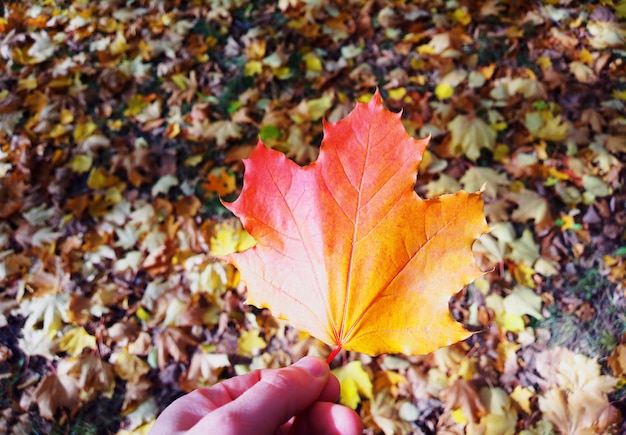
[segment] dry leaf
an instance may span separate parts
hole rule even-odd
[[[340,396],[340,403],[355,410],[361,401],[361,396],[369,399],[373,399],[373,385],[369,375],[364,369],[360,361],[353,361],[332,371],[333,375],[337,377],[341,385]]]
[[[450,143],[451,152],[455,155],[466,155],[470,160],[475,161],[480,155],[480,150],[483,148],[490,150],[494,149],[497,133],[479,117],[472,115],[457,115],[448,125],[448,129],[452,135]]]

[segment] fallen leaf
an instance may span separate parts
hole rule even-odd
[[[167,195],[169,191],[172,187],[177,186],[179,183],[178,179],[174,176],[170,175],[165,175],[157,180],[152,187],[151,191],[151,195],[154,197],[158,196],[159,194],[163,194]]]
[[[554,116],[551,112],[545,110],[543,111],[537,111],[526,113],[524,124],[531,134],[537,138],[552,141],[561,141],[567,138],[569,127],[569,122],[562,119],[561,115]]]
[[[230,362],[227,355],[204,351],[194,353],[189,368],[183,375],[181,379],[181,387],[185,391],[191,391],[197,388],[212,386],[218,381],[218,377],[224,368],[230,366]]]
[[[260,142],[245,164],[244,187],[239,198],[226,206],[241,219],[244,226],[258,242],[254,249],[224,257],[239,269],[248,289],[249,304],[272,309],[273,313],[323,341],[337,347],[371,354],[390,353],[425,354],[471,335],[449,315],[448,302],[449,297],[481,275],[470,248],[474,240],[488,229],[483,215],[480,194],[459,193],[426,200],[419,198],[413,189],[418,165],[428,141],[414,139],[405,132],[398,115],[385,110],[378,93],[367,104],[359,103],[349,116],[334,124],[324,123],[325,135],[318,160],[303,169],[290,161],[282,153],[268,149]],[[447,265],[445,272],[439,265]]]
[[[252,330],[242,331],[239,339],[237,348],[238,354],[248,356],[253,356],[258,354],[260,350],[266,348],[267,344],[263,338],[259,337],[260,329],[254,329]]]
[[[529,315],[534,317],[537,319],[543,319],[543,315],[541,314],[542,298],[530,289],[526,287],[517,287],[513,292],[504,298],[503,302],[504,308],[508,314],[515,315]]]
[[[202,185],[208,191],[217,193],[220,196],[224,196],[233,192],[236,188],[236,177],[231,173],[230,173],[223,168],[214,168],[207,176],[207,182]]]
[[[441,394],[445,401],[446,407],[449,410],[460,409],[465,420],[469,422],[477,421],[481,416],[485,415],[487,410],[481,401],[477,389],[473,384],[462,379],[458,378],[451,383],[447,388],[443,390]]]
[[[519,222],[526,222],[533,219],[539,230],[550,228],[554,222],[550,211],[550,206],[546,198],[532,190],[524,189],[519,192],[507,192],[504,196],[518,205],[511,215],[512,220]]]
[[[40,414],[45,418],[53,421],[56,411],[60,408],[65,408],[71,413],[75,412],[79,405],[79,387],[76,379],[66,374],[58,373],[45,376],[43,380],[39,383],[33,395],[38,406]]]
[[[181,328],[175,327],[168,327],[158,334],[156,338],[156,345],[158,349],[158,364],[161,371],[169,361],[169,357],[172,357],[175,361],[188,363],[189,359],[189,355],[186,348],[197,344],[197,339]]]
[[[110,362],[114,364],[113,368],[115,372],[119,377],[132,384],[136,384],[140,382],[140,378],[150,371],[150,367],[144,359],[132,354],[125,348],[120,351],[115,353],[110,357]]]
[[[252,247],[256,244],[256,240],[246,231],[239,225],[234,225],[226,223],[216,224],[214,236],[210,238],[210,254],[217,257],[231,254],[235,252],[244,251]]]
[[[369,399],[373,399],[373,385],[369,375],[364,371],[361,361],[353,361],[345,365],[336,369],[332,370],[332,374],[337,377],[341,387],[340,392],[340,403],[355,410],[361,401],[361,396]]]
[[[47,330],[33,329],[24,329],[22,338],[17,339],[21,350],[28,356],[32,356],[37,355],[45,357],[51,360],[55,358],[57,343],[49,336],[51,335]]]
[[[382,431],[386,435],[391,435],[407,433],[411,432],[411,425],[400,417],[399,408],[395,400],[388,394],[386,390],[383,390],[375,396],[374,400],[364,405],[364,410],[366,414],[370,414],[375,427]],[[370,426],[369,419],[364,419],[364,425]]]
[[[623,377],[626,372],[626,344],[622,344],[614,348],[607,360],[607,364],[612,370],[614,375],[618,377]]]
[[[159,407],[154,397],[151,397],[147,400],[142,402],[130,412],[125,415],[128,420],[128,425],[125,426],[126,430],[133,434],[147,433],[152,425],[159,411]]]
[[[40,298],[36,298],[22,301],[20,305],[15,311],[18,314],[28,316],[23,329],[32,329],[39,321],[43,321],[42,329],[48,333],[52,334],[61,329],[63,323],[68,320],[69,296],[67,293],[56,295],[46,295]]]
[[[500,173],[492,168],[472,166],[468,169],[460,180],[461,184],[466,191],[478,191],[484,186],[483,196],[492,199],[496,198],[500,187],[509,184],[506,174]]]
[[[571,434],[589,434],[604,433],[607,426],[617,418],[619,413],[609,402],[607,394],[612,391],[617,382],[616,378],[606,375],[601,375],[601,367],[595,358],[590,358],[581,354],[576,354],[568,349],[562,348],[554,348],[543,352],[536,357],[536,367],[539,374],[548,384],[545,392],[539,396],[539,408],[544,414],[562,433]]]
[[[475,161],[480,155],[480,149],[485,148],[492,151],[494,147],[497,135],[496,131],[480,118],[474,115],[457,115],[448,125],[448,129],[451,133],[451,139],[450,144],[451,152],[455,155],[466,155],[470,160]]]
[[[499,388],[491,388],[483,387],[480,391],[481,401],[486,404],[488,413],[480,419],[480,421],[476,426],[468,427],[468,433],[472,432],[489,434],[512,435],[516,433],[517,411],[512,405],[509,397],[503,389]]]
[[[446,83],[441,83],[435,87],[435,94],[438,99],[440,100],[444,100],[449,98],[453,96],[454,94],[454,89],[450,84]]]
[[[405,383],[409,383],[405,376],[396,372],[389,370],[385,370],[387,371],[379,372],[375,375],[374,384],[374,389],[377,393],[385,389],[392,397],[396,398],[398,395],[398,384]]]
[[[535,395],[536,393],[528,388],[523,387],[519,385],[514,388],[514,390],[508,395],[522,410],[528,414],[532,413],[531,412],[531,400]]]
[[[92,349],[96,349],[96,337],[90,334],[82,327],[78,326],[64,333],[59,343],[59,349],[68,353],[72,356],[76,356],[81,354],[84,348]]]

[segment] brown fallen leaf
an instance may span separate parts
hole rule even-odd
[[[198,340],[183,328],[173,327],[168,327],[159,333],[156,338],[156,344],[158,351],[158,365],[162,371],[168,363],[171,356],[174,361],[188,363],[189,357],[188,347],[197,345]]]

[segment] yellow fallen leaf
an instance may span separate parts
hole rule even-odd
[[[459,8],[454,11],[453,16],[456,21],[460,24],[464,26],[466,26],[471,23],[472,19],[471,20],[471,16],[467,11],[467,10]]]
[[[64,334],[59,343],[59,349],[68,353],[72,356],[77,356],[81,354],[84,348],[92,349],[96,349],[96,338],[87,332],[83,327],[79,326],[68,331]]]
[[[25,90],[32,91],[38,88],[38,81],[36,77],[30,76],[32,77],[23,78],[18,80],[18,85],[15,91],[18,92],[22,90]]]
[[[48,133],[49,137],[57,139],[67,134],[68,134],[71,129],[71,127],[60,124],[56,124],[50,132]]]
[[[128,101],[128,107],[124,110],[123,114],[128,117],[135,116],[143,111],[144,108],[150,104],[143,95],[139,94],[134,94]]]
[[[463,408],[458,408],[453,410],[452,409],[451,415],[452,419],[457,423],[459,424],[466,425],[468,422],[468,420],[464,413]]]
[[[497,134],[487,123],[480,118],[474,115],[457,115],[448,125],[448,129],[451,133],[450,147],[453,154],[458,155],[465,154],[470,160],[475,161],[480,155],[480,149],[485,148],[491,150],[494,148]]]
[[[332,96],[328,95],[320,98],[309,100],[307,102],[308,109],[310,118],[312,121],[316,121],[322,118],[330,107],[332,106],[333,100]]]
[[[552,67],[552,63],[551,59],[547,56],[541,56],[539,57],[538,57],[535,63],[543,69],[551,68]]]
[[[504,298],[501,296],[496,294],[492,294],[486,297],[486,306],[494,311],[496,323],[505,331],[518,332],[525,330],[525,322],[523,317],[519,314],[507,312],[504,306]]]
[[[514,389],[509,396],[523,411],[529,414],[531,413],[530,399],[536,394],[528,388],[517,385]]]
[[[510,314],[505,312],[502,316],[499,323],[503,330],[517,333],[523,331],[526,325],[524,320],[521,315]]]
[[[615,5],[615,13],[616,17],[621,18],[626,18],[626,1],[622,0],[618,3],[620,4]]]
[[[480,422],[476,429],[476,433],[483,433],[486,435],[515,435],[517,415],[513,413],[505,415],[501,415],[490,413],[481,418]],[[468,426],[468,433],[473,433]]]
[[[577,80],[583,83],[592,83],[596,81],[597,77],[592,69],[587,65],[582,62],[578,61],[574,61],[569,64],[569,70],[574,76]]]
[[[505,297],[503,302],[503,306],[507,313],[515,315],[529,315],[538,319],[543,319],[543,316],[540,311],[543,301],[539,295],[529,288],[520,286],[514,289],[512,293]]]
[[[454,89],[450,84],[446,83],[442,83],[438,85],[437,85],[435,89],[435,96],[440,100],[444,100],[451,97],[454,93]]]
[[[107,121],[107,125],[109,128],[110,129],[114,131],[119,131],[124,125],[124,121],[121,119],[117,119],[115,120],[109,120]]]
[[[392,397],[397,397],[398,393],[398,387],[397,385],[402,383],[409,384],[407,378],[403,375],[391,370],[384,370],[376,373],[373,385],[376,392],[379,392],[383,390],[387,390]]]
[[[407,93],[406,88],[402,87],[398,87],[400,88],[390,89],[388,92],[389,98],[396,100],[399,100],[403,98],[406,94]]]
[[[263,349],[268,346],[264,339],[258,336],[260,332],[258,329],[254,329],[255,330],[242,331],[239,338],[238,343],[238,354],[246,356],[254,356],[259,354],[260,349]]]
[[[91,170],[87,182],[87,186],[92,189],[97,190],[109,188],[119,183],[119,179],[117,176],[111,175],[102,167],[98,167]]]
[[[533,275],[535,274],[535,270],[530,266],[525,263],[519,263],[513,270],[513,275],[518,284],[525,286],[529,288],[535,288],[535,283],[533,279]]]
[[[313,52],[309,52],[303,55],[302,59],[305,63],[305,65],[307,72],[319,72],[323,71],[321,59]]]
[[[592,53],[588,50],[587,49],[583,49],[578,53],[579,59],[582,62],[588,65],[592,65],[594,61]]]
[[[112,355],[110,360],[114,365],[113,367],[116,374],[121,378],[133,384],[138,383],[143,375],[149,372],[151,369],[147,362],[143,359],[131,353],[125,348],[120,351]]]
[[[62,109],[60,114],[60,118],[61,124],[65,125],[69,124],[74,121],[74,116],[72,111],[68,109]]]
[[[261,61],[255,60],[250,60],[245,64],[244,69],[244,76],[248,77],[261,74],[261,73],[263,69],[263,65]]]
[[[569,123],[567,121],[563,121],[560,115],[555,116],[550,112],[546,110],[541,111],[528,112],[525,116],[524,123],[527,129],[537,138],[552,141],[561,141],[566,139],[569,127]]]
[[[249,233],[239,226],[235,226],[225,223],[216,224],[215,231],[215,235],[210,240],[210,254],[216,257],[227,255],[236,252],[244,251],[252,247],[256,244],[256,241]]]
[[[369,375],[364,371],[361,361],[352,361],[346,365],[333,370],[332,373],[336,376],[340,383],[341,388],[340,397],[340,403],[355,410],[361,401],[361,396],[371,400],[373,397],[373,385]]]
[[[84,173],[90,170],[92,166],[93,162],[93,158],[89,155],[84,154],[80,154],[72,157],[72,159],[68,162],[67,166],[74,172],[80,174]]]

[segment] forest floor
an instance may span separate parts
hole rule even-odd
[[[432,136],[415,188],[423,198],[484,187],[485,213],[492,230],[474,245],[475,256],[486,273],[451,301],[451,314],[477,333],[463,342],[423,356],[385,355],[377,358],[345,351],[330,364],[343,381],[343,402],[361,414],[367,433],[580,434],[626,433],[626,191],[626,3],[622,1],[378,1],[374,0],[184,1],[23,1],[0,5],[0,367],[0,433],[146,433],[160,411],[181,394],[257,368],[286,366],[308,354],[327,356],[331,349],[263,310],[245,304],[246,290],[235,269],[217,258],[255,243],[219,200],[235,200],[242,188],[243,164],[259,138],[303,166],[315,160],[322,140],[322,118],[334,123],[379,89],[387,108],[401,112],[404,127],[414,137]]]

